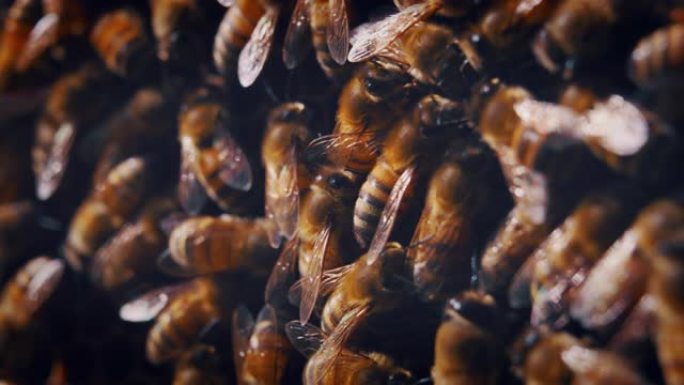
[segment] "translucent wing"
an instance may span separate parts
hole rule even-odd
[[[49,155],[43,168],[36,177],[37,197],[41,200],[46,200],[50,198],[59,185],[65,172],[70,152],[75,140],[76,130],[74,124],[70,122],[66,122],[61,125],[55,133]]]
[[[317,297],[319,302],[323,301],[337,286],[339,282],[352,268],[353,264],[346,265],[324,271]],[[301,302],[301,295],[304,278],[301,278],[294,283],[290,288],[288,292],[288,299],[290,303],[297,304]]]
[[[355,308],[347,313],[331,334],[325,340],[320,348],[322,357],[319,360],[325,363],[317,374],[313,383],[318,384],[322,383],[321,381],[337,360],[345,345],[352,333],[357,330],[361,323],[365,321],[367,315],[371,308],[369,304]]]
[[[297,157],[295,149],[293,147],[284,163],[280,166],[280,171],[275,178],[267,176],[266,183],[266,212],[272,216],[277,225],[279,234],[288,239],[292,239],[297,228],[299,205],[300,200],[297,177]]]
[[[217,0],[218,3],[223,6],[227,8],[232,6],[234,5],[236,0]]]
[[[326,33],[328,46],[331,56],[338,64],[343,65],[346,61],[349,48],[349,23],[345,0],[329,0],[329,21]]]
[[[246,155],[240,146],[232,136],[224,121],[219,121],[217,124],[214,146],[219,152],[218,158],[221,164],[219,175],[220,179],[230,187],[242,191],[247,191],[251,189],[253,181],[251,166]]]
[[[179,201],[185,212],[194,215],[200,212],[207,199],[206,193],[192,168],[192,160],[195,156],[192,151],[185,148],[182,151],[178,190],[177,192]]]
[[[28,68],[51,46],[59,39],[59,29],[60,17],[55,13],[48,13],[43,16],[35,25],[31,31],[27,42],[17,61],[17,69],[24,70]]]
[[[350,264],[342,266],[336,268],[327,270],[323,273],[323,277],[319,291],[319,296],[326,296],[330,293],[335,289],[342,278],[353,268],[353,264]]]
[[[37,309],[50,298],[61,281],[64,271],[65,266],[63,260],[55,259],[49,260],[45,258],[39,258],[31,262],[39,263],[38,268],[32,275],[31,279],[27,287],[26,296],[28,300],[31,304],[32,308]]]
[[[268,57],[273,40],[278,14],[278,9],[274,7],[268,9],[258,22],[249,40],[239,55],[238,64],[238,78],[242,87],[248,87],[252,85],[261,72]]]
[[[283,45],[283,60],[286,68],[291,69],[295,68],[300,62],[310,46],[310,13],[309,15],[310,0],[297,0],[297,1],[290,20]]]
[[[635,349],[639,351],[645,351],[644,346],[649,343],[656,324],[654,308],[656,306],[654,298],[649,295],[644,295],[634,307],[617,332],[610,340],[608,344],[608,349],[623,355],[626,353],[633,352]]]
[[[391,190],[387,203],[384,208],[375,233],[368,250],[367,255],[367,261],[368,265],[374,264],[386,244],[393,229],[401,203],[405,194],[412,182],[415,170],[415,166],[411,166],[403,172]]]
[[[347,59],[351,62],[359,62],[367,59],[375,55],[386,47],[391,43],[400,35],[418,22],[432,15],[442,6],[436,2],[430,1],[412,5],[391,16],[371,24],[366,24],[361,33],[355,33],[351,48]]]
[[[323,343],[325,336],[321,330],[312,324],[304,324],[296,320],[288,322],[285,326],[285,331],[288,338],[294,347],[302,354],[306,357],[310,357],[320,348]]]
[[[638,247],[636,234],[634,230],[629,230],[608,249],[604,255],[595,265],[584,282],[574,294],[570,306],[570,314],[586,328],[595,330],[605,328],[622,316],[631,306],[639,300],[645,290],[648,269]]]
[[[265,303],[271,304],[280,302],[278,296],[284,296],[288,287],[294,279],[296,268],[299,242],[298,238],[294,238],[286,243],[277,260],[272,270],[266,285],[265,292]]]
[[[315,306],[322,278],[323,268],[325,256],[327,250],[327,246],[331,231],[331,225],[329,222],[317,235],[313,248],[312,255],[308,257],[308,264],[306,264],[306,270],[303,275],[301,299],[299,309],[300,322],[304,324],[309,320]],[[301,257],[307,258],[307,256],[299,255]]]
[[[164,287],[149,292],[123,305],[119,311],[119,316],[122,320],[130,322],[146,322],[155,318],[170,302],[173,297],[186,290],[190,287],[189,283],[185,283],[177,285]]]
[[[245,383],[242,379],[242,371],[243,363],[249,347],[249,340],[255,325],[254,317],[244,305],[240,305],[233,311],[232,322],[231,336],[233,352],[233,357],[239,384]]]

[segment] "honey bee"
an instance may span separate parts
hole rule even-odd
[[[415,106],[412,116],[401,120],[397,124],[389,133],[382,146],[382,152],[361,188],[354,210],[354,236],[363,249],[367,247],[378,227],[384,208],[400,207],[405,192],[408,199],[412,177],[401,178],[405,171],[413,174],[413,169],[427,161],[428,153],[437,153],[439,145],[438,141],[449,134],[454,135],[465,126],[465,112],[462,103],[433,94],[425,97]],[[407,190],[403,193],[395,193],[396,199],[390,200],[392,191],[400,179]],[[384,226],[377,237],[381,238],[389,236],[381,233],[391,232],[392,224]],[[396,215],[387,218],[387,222],[393,223]]]
[[[221,301],[222,296],[216,281],[210,278],[196,278],[191,281],[174,286],[166,287],[152,291],[122,306],[119,313],[121,319],[131,322],[148,322],[156,317],[156,321],[148,333],[146,348],[147,359],[151,362],[157,364],[179,357],[196,343],[211,328],[219,322],[225,311],[224,305]]]
[[[349,2],[345,0],[335,0],[331,1],[319,0],[297,0],[293,11],[285,38],[283,49],[283,60],[287,69],[293,69],[300,63],[308,45],[305,38],[310,29],[311,32],[311,41],[314,47],[317,61],[324,72],[330,79],[340,79],[345,73],[343,65],[347,59],[350,37],[347,7]]]
[[[226,12],[214,40],[213,56],[215,65],[218,71],[227,77],[232,77],[235,70],[237,69],[238,80],[243,87],[250,87],[260,74],[269,55],[281,6],[278,0],[261,0],[257,1],[243,0],[235,0],[232,5]]]
[[[81,270],[89,259],[94,254],[110,235],[123,226],[125,222],[135,212],[145,196],[154,184],[149,159],[138,157],[132,157],[122,162],[112,169],[103,182],[95,186],[89,197],[83,202],[74,215],[69,228],[65,246],[65,254],[70,265],[77,270]]]
[[[651,266],[647,286],[647,291],[655,300],[654,309],[656,328],[654,335],[659,361],[665,378],[665,382],[669,384],[676,384],[684,381],[684,373],[681,369],[680,363],[684,360],[684,353],[682,349],[684,338],[682,333],[684,301],[682,300],[681,277],[684,270],[684,266],[681,262],[682,250],[681,246],[684,233],[684,207],[679,199],[665,199],[648,206],[640,215],[638,221],[643,224],[638,230],[639,246]]]
[[[636,105],[617,95],[612,95],[606,101],[598,103],[584,115],[580,125],[576,128],[582,140],[597,158],[614,171],[618,173],[650,185],[661,185],[679,179],[679,174],[670,172],[669,165],[673,162],[678,162],[679,151],[677,142],[674,138],[674,133],[668,125],[650,112],[641,109]]]
[[[185,210],[193,214],[200,210],[204,202],[204,192],[223,209],[229,211],[237,209],[233,203],[241,197],[238,193],[250,190],[252,186],[252,172],[248,158],[230,133],[228,128],[233,122],[223,111],[219,102],[207,95],[208,90],[200,90],[197,95],[193,95],[182,109],[179,118],[179,138],[182,153],[181,164],[181,174],[179,188],[179,198]]]
[[[10,347],[4,346],[8,339],[10,333],[26,328],[34,318],[36,314],[52,296],[61,282],[64,272],[64,262],[58,259],[52,259],[45,256],[41,256],[32,259],[22,266],[18,271],[5,285],[0,296],[0,342],[3,346],[3,350]]]
[[[311,143],[310,148],[325,151],[328,158],[338,165],[358,173],[368,173],[379,155],[379,145],[383,137],[389,130],[400,115],[400,111],[407,101],[408,93],[413,85],[409,76],[398,66],[386,61],[375,60],[367,63],[347,82],[340,95],[336,117],[336,125],[333,134],[316,139]]]
[[[86,65],[76,72],[64,76],[55,82],[51,89],[42,114],[36,127],[35,142],[32,152],[34,174],[36,175],[36,194],[39,199],[46,200],[50,198],[60,185],[68,166],[71,150],[80,132],[86,130],[100,119],[116,105],[115,101],[122,96],[121,88],[115,84],[113,79],[100,68],[93,65]],[[104,93],[100,91],[105,88],[110,91]]]
[[[220,357],[213,346],[199,344],[192,347],[179,358],[174,374],[173,385],[197,385],[201,384],[208,385],[215,385],[224,384],[226,379],[220,369]]]
[[[163,266],[167,266],[171,272],[176,267],[179,273],[204,274],[217,271],[247,269],[256,273],[269,272],[277,256],[277,251],[270,247],[268,235],[272,224],[269,219],[248,219],[227,215],[218,217],[200,216],[190,218],[182,222],[174,228],[169,237],[169,250],[168,257],[162,260]]]
[[[153,55],[152,43],[144,24],[142,17],[136,12],[130,9],[118,9],[102,15],[94,25],[90,35],[90,42],[97,52],[109,70],[122,77],[139,80],[152,63]]]
[[[681,83],[681,77],[679,70],[683,65],[681,57],[678,53],[681,46],[678,42],[684,39],[684,24],[674,23],[657,30],[641,39],[632,52],[629,60],[628,71],[630,78],[638,85],[643,88],[665,88]]]
[[[281,384],[289,361],[292,347],[284,331],[284,325],[280,324],[275,310],[269,305],[265,305],[259,313],[255,322],[248,310],[243,306],[238,306],[233,313],[232,324],[233,345],[236,370],[238,374],[238,383],[246,385],[259,384]]]
[[[532,349],[525,360],[525,383],[529,385],[554,384],[598,384],[605,383],[630,385],[645,383],[644,379],[621,357],[608,351],[592,349],[585,347],[586,343],[575,338],[565,333],[556,333],[543,337]]]
[[[653,11],[653,2],[647,1],[627,1],[605,0],[597,1],[584,0],[580,1],[564,1],[560,3],[552,16],[545,22],[544,26],[537,34],[532,45],[533,52],[539,63],[550,72],[556,72],[560,70],[572,71],[578,62],[594,60],[609,51],[610,44],[615,38],[616,26],[633,18],[647,19]]]
[[[17,61],[29,39],[34,24],[40,16],[40,0],[22,0],[20,1],[14,1],[7,12],[7,14],[3,21],[2,37],[0,47],[0,89],[4,89],[8,87],[8,83],[12,75],[15,73]]]
[[[35,62],[45,51],[54,46],[61,40],[69,36],[83,36],[89,25],[89,20],[83,6],[79,0],[43,0],[43,15],[30,32],[27,42],[17,61],[16,66],[19,71],[23,71],[32,66]]]
[[[376,55],[390,46],[397,39],[404,39],[403,34],[419,23],[425,21],[435,14],[452,19],[462,17],[484,2],[477,0],[456,1],[446,0],[401,0],[394,3],[401,9],[396,13],[378,21],[362,25],[352,32],[351,47],[348,57],[349,61],[356,62],[365,60]],[[438,44],[431,45],[435,48]]]
[[[636,192],[628,186],[617,186],[591,195],[584,199],[567,219],[557,228],[550,235],[528,259],[511,286],[513,295],[524,293],[524,286],[529,287],[533,302],[531,322],[534,327],[544,323],[559,325],[568,322],[566,314],[570,299],[578,288],[585,280],[589,271],[609,247],[627,227],[635,214],[638,201]],[[518,307],[522,301],[519,297],[511,300]]]
[[[504,180],[494,154],[482,143],[476,140],[464,139],[453,144],[443,162],[434,172],[429,182],[425,204],[413,236],[408,253],[412,266],[414,284],[424,300],[433,301],[447,297],[457,291],[469,287],[472,278],[471,261],[478,241],[483,241],[494,228],[500,219],[498,212],[504,212],[510,204]]]
[[[481,59],[469,41],[457,39],[452,31],[435,23],[426,22],[417,24],[403,31],[391,45],[387,45],[383,50],[373,54],[401,64],[407,72],[422,83],[437,87],[444,94],[450,97],[464,97],[471,87],[479,79],[482,66]],[[365,43],[363,39],[384,33],[384,30],[376,30],[371,26],[356,33],[352,40],[353,47],[350,53],[350,61],[355,62],[362,59],[353,56],[356,47]]]
[[[177,208],[175,203],[169,198],[154,198],[146,203],[140,215],[136,221],[125,225],[119,230],[95,253],[92,266],[89,273],[96,284],[112,292],[123,287],[129,287],[133,284],[143,284],[147,285],[155,278],[156,268],[156,257],[166,248],[166,237],[163,231],[161,222]]]
[[[638,246],[638,229],[641,225],[637,221],[617,240],[611,246],[596,264],[589,273],[583,283],[572,297],[569,310],[572,318],[580,322],[585,328],[593,330],[602,330],[606,329],[619,319],[628,310],[633,307],[646,290],[646,283],[648,267]]]
[[[358,177],[354,174],[336,167],[324,167],[315,178],[302,204],[297,232],[298,252],[298,268],[302,281],[302,296],[299,306],[302,323],[308,321],[315,305],[324,271],[341,266],[348,262],[351,257],[359,254],[351,232],[353,215],[351,206],[358,193]]]
[[[337,343],[344,345],[347,337],[364,322],[371,313],[377,313],[397,307],[403,299],[402,292],[408,289],[405,282],[410,282],[408,275],[408,266],[404,249],[399,244],[391,242],[385,245],[380,254],[376,256],[367,253],[353,263],[329,272],[326,276],[326,285],[334,287],[323,308],[321,319],[322,330],[333,339],[340,333],[346,337]]]
[[[497,312],[493,298],[487,295],[472,291],[467,291],[450,300],[446,303],[445,318],[437,330],[435,338],[435,361],[431,371],[432,380],[436,385],[455,384],[497,384],[499,366],[501,359],[497,352],[497,344],[492,333],[495,329]]]
[[[304,146],[310,142],[311,134],[308,129],[309,113],[305,106],[301,103],[286,103],[272,110],[269,116],[268,126],[262,142],[262,161],[266,170],[266,194],[265,198],[266,206],[266,217],[274,220],[278,231],[271,236],[271,245],[277,247],[280,243],[281,236],[289,240],[294,237],[298,222],[300,199],[300,193],[308,188],[312,177],[302,161]]]
[[[375,352],[365,353],[360,353],[344,348],[338,351],[336,355],[330,355],[331,349],[324,349],[324,344],[331,340],[321,330],[310,324],[303,324],[298,321],[291,321],[286,326],[286,333],[295,348],[308,358],[303,377],[304,385],[325,384],[342,384],[346,385],[357,384],[411,384],[412,374],[405,369],[400,367],[387,355]]]
[[[110,134],[96,164],[92,182],[96,185],[103,181],[110,170],[117,164],[128,157],[173,148],[174,140],[172,131],[174,130],[175,120],[171,111],[172,103],[157,90],[150,88],[143,88],[136,92],[123,109],[109,121],[106,128]]]

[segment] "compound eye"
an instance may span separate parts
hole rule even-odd
[[[327,179],[327,184],[332,188],[337,190],[341,189],[347,185],[348,185],[348,181],[347,178],[342,175],[338,174],[332,174],[334,175],[330,175]]]

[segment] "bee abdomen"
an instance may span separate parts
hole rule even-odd
[[[657,85],[654,83],[665,81],[667,75],[677,75],[681,77],[684,66],[684,24],[675,24],[658,30],[641,40],[631,55],[629,63],[629,76],[641,87]]]
[[[380,217],[387,202],[393,186],[396,182],[398,178],[397,173],[389,167],[387,163],[381,159],[372,170],[367,179],[362,186],[357,200],[355,206],[353,223],[354,225],[354,235],[361,246],[365,247],[372,238],[379,222]]]
[[[236,69],[239,53],[246,44],[250,37],[255,27],[255,21],[251,20],[241,7],[241,1],[227,11],[219,26],[219,28],[214,40],[213,57],[216,68],[220,73],[225,74],[232,73]]]

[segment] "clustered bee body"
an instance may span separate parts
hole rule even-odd
[[[575,384],[684,384],[684,189],[681,97],[684,93],[684,5],[674,0],[222,0],[89,1],[85,0],[16,0],[0,2],[0,336],[0,384],[234,384],[248,385]]]

